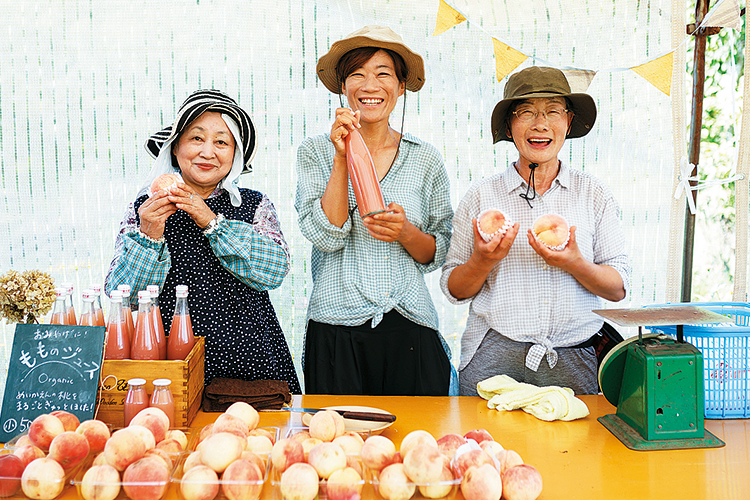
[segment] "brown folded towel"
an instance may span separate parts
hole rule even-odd
[[[280,409],[284,404],[292,401],[287,381],[271,380],[262,380],[248,381],[218,377],[213,379],[204,391],[203,412],[222,412],[235,402],[243,401],[253,406],[256,410],[267,409]]]

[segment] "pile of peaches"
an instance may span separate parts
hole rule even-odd
[[[361,498],[367,474],[379,496],[385,500],[407,500],[411,498],[451,498],[459,487],[466,500],[534,500],[542,493],[542,477],[533,466],[525,464],[517,452],[505,449],[484,429],[470,431],[466,435],[448,434],[437,439],[427,431],[415,430],[404,437],[398,450],[389,438],[379,435],[373,435],[364,440],[356,432],[345,432],[343,419],[338,413],[326,410],[314,414],[309,423],[309,430],[297,432],[275,444],[271,453],[271,482],[286,500],[312,500],[323,493],[331,500],[348,500]]]

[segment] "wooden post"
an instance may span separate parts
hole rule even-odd
[[[705,75],[705,56],[708,34],[704,28],[695,33],[695,42],[693,72],[692,107],[689,152],[689,163],[696,165],[690,175],[697,178],[700,155],[702,121]],[[686,205],[686,209],[681,298],[681,302],[691,302],[693,259],[695,232],[695,215],[690,212],[689,205]],[[710,0],[696,0],[695,25],[698,26],[708,12]],[[697,202],[697,191],[692,190],[685,195],[690,196]],[[691,186],[697,185],[697,181],[690,181]]]

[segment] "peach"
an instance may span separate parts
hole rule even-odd
[[[264,482],[263,472],[259,469],[257,465],[249,460],[240,459],[235,461],[227,467],[222,476],[222,483],[221,488],[225,496],[230,500],[247,500],[259,498]]]
[[[86,500],[113,500],[119,495],[120,489],[120,477],[119,473],[114,467],[105,464],[93,466],[85,473],[81,481],[80,490],[81,496]]]
[[[534,500],[538,498],[541,493],[543,488],[543,484],[541,475],[536,468],[530,465],[523,464],[511,467],[502,474],[503,490],[504,497],[508,500]]]
[[[245,449],[254,453],[259,454],[267,454],[271,453],[273,447],[273,443],[268,437],[259,435],[253,436],[247,436],[246,441]]]
[[[275,469],[282,473],[291,465],[295,463],[299,463],[305,461],[304,450],[301,443],[293,439],[280,439],[273,447],[271,453],[271,460]]]
[[[199,449],[201,453],[201,462],[209,467],[218,473],[223,472],[230,464],[241,456],[244,448],[244,440],[235,435],[230,433],[221,432],[213,434],[200,443]]]
[[[180,482],[180,491],[184,500],[211,500],[218,494],[219,488],[219,478],[215,471],[208,467],[203,465],[198,465],[188,470],[183,476]]]
[[[323,442],[310,450],[308,457],[308,463],[314,467],[317,472],[319,477],[323,479],[328,479],[335,470],[341,469],[346,467],[347,463],[346,455],[340,446],[331,442]]]
[[[276,442],[276,434],[267,429],[261,428],[256,428],[248,432],[248,436],[263,436],[268,438],[272,443]]]
[[[428,432],[424,430],[416,430],[407,434],[402,440],[400,447],[400,452],[403,458],[405,457],[409,450],[414,447],[421,444],[426,444],[436,448],[438,447],[436,439]]]
[[[473,439],[477,444],[481,444],[484,441],[494,441],[494,439],[490,433],[485,429],[475,429],[467,432],[464,436],[465,439]]]
[[[569,228],[567,223],[564,218],[559,215],[553,214],[548,214],[537,218],[532,227],[532,231],[536,239],[549,248],[556,250],[562,250],[568,242],[569,234]]]
[[[128,427],[128,429],[138,436],[138,437],[144,444],[146,451],[154,448],[156,444],[155,438],[151,430],[142,425],[136,425],[131,423]]]
[[[490,456],[495,456],[504,449],[499,443],[493,440],[494,441],[482,441],[480,444],[480,448],[486,453]]]
[[[48,458],[55,460],[67,471],[81,463],[88,455],[90,448],[86,437],[73,431],[65,431],[54,438],[50,445]]]
[[[160,500],[169,486],[169,471],[160,458],[155,456],[149,456],[140,459],[131,464],[125,469],[122,479],[122,488],[130,499],[147,500]]]
[[[34,445],[46,452],[54,438],[65,431],[63,423],[55,416],[48,414],[44,414],[35,418],[31,424],[29,430],[29,438]]]
[[[21,484],[23,492],[26,496],[33,499],[48,500],[55,498],[61,493],[66,483],[65,478],[65,472],[60,464],[54,460],[49,458],[39,458],[34,460],[26,466],[21,478]]]
[[[435,481],[429,484],[418,485],[418,488],[421,494],[426,498],[443,498],[448,496],[455,484],[454,477],[449,465],[442,468],[440,477]]]
[[[214,423],[212,433],[223,432],[228,432],[236,435],[244,439],[247,437],[249,430],[246,422],[239,417],[228,413],[220,414]]]
[[[153,180],[150,187],[150,191],[152,195],[155,194],[164,189],[169,189],[177,183],[182,181],[181,177],[175,173],[166,173],[158,176]]]
[[[181,444],[177,440],[173,439],[165,439],[157,444],[155,448],[162,450],[171,455],[176,455],[184,451]]]
[[[52,415],[58,418],[63,424],[65,431],[75,431],[80,424],[80,422],[77,416],[69,412],[62,410],[57,410],[50,413]]]
[[[258,455],[254,453],[248,451],[244,451],[239,459],[243,460],[247,460],[255,464],[259,469],[263,473],[265,473],[267,466],[267,462],[264,456]]]
[[[96,456],[92,462],[91,466],[99,465],[103,465],[107,464],[105,453],[103,451],[96,455]]]
[[[466,439],[458,434],[453,433],[449,433],[441,437],[437,441],[438,448],[443,454],[452,459],[454,456],[458,447],[459,447],[467,442]]]
[[[463,495],[466,500],[499,500],[503,494],[503,482],[499,473],[491,464],[483,464],[479,466],[469,468],[462,480],[460,488]]]
[[[361,451],[364,441],[360,435],[353,431],[349,431],[344,434],[334,439],[333,442],[340,445],[347,455],[359,455]]]
[[[365,466],[378,472],[388,465],[392,463],[396,451],[394,443],[386,437],[379,435],[374,435],[367,438],[364,443],[360,452],[362,460]]]
[[[163,460],[166,467],[171,471],[174,464],[171,456],[167,452],[162,449],[158,448],[153,448],[155,449],[147,450],[143,457],[150,456],[155,456]]]
[[[158,443],[164,439],[169,428],[169,418],[164,411],[159,408],[153,407],[149,407],[140,411],[131,421],[129,426],[140,425],[149,429],[152,433],[156,443]]]
[[[358,471],[350,466],[333,472],[328,479],[327,486],[327,496],[329,500],[348,500],[361,498],[361,495],[364,483]]]
[[[0,497],[8,497],[13,495],[19,491],[21,487],[21,478],[26,465],[23,460],[14,454],[5,454],[0,457]]]
[[[495,234],[504,234],[509,222],[501,211],[496,209],[490,209],[484,211],[478,215],[477,222],[477,227],[483,239],[488,242],[492,239]]]
[[[37,447],[32,444],[27,444],[22,446],[18,447],[14,450],[13,454],[21,459],[24,467],[34,460],[38,458],[45,458],[45,453],[41,449]]]
[[[182,451],[187,450],[188,445],[188,441],[187,437],[183,431],[178,429],[171,429],[173,430],[168,430],[165,436],[165,440],[172,439],[176,440],[180,444]]]
[[[420,483],[432,483],[440,480],[444,463],[445,456],[440,452],[438,448],[427,444],[420,444],[410,449],[404,457],[403,463],[405,473],[413,482]]]
[[[136,432],[127,427],[122,429],[115,431],[107,442],[105,446],[104,452],[107,463],[119,471],[125,470],[129,465],[143,457],[146,451],[145,445]]]
[[[495,457],[499,463],[500,467],[499,471],[503,473],[510,468],[516,466],[521,465],[524,463],[522,458],[516,451],[512,450],[503,450],[496,453]]]
[[[202,442],[209,436],[213,433],[213,428],[214,424],[212,423],[203,427],[200,432],[198,440],[198,445]]]
[[[33,444],[30,439],[28,435],[29,434],[25,434],[23,435],[22,435],[16,440],[15,445],[17,447],[23,446],[27,444]]]
[[[106,423],[102,421],[93,419],[82,422],[74,431],[85,436],[89,443],[89,448],[92,453],[98,453],[103,451],[105,445],[110,436],[110,430]]]
[[[199,465],[203,465],[201,461],[201,453],[197,451],[190,453],[183,463],[183,473],[194,467]]]
[[[454,471],[457,477],[464,477],[469,468],[487,464],[494,465],[492,458],[483,451],[474,449],[457,455],[454,459]]]
[[[287,500],[312,500],[318,495],[319,480],[318,475],[314,467],[306,463],[297,463],[292,465],[281,475],[280,484],[280,491],[283,497]]]
[[[306,430],[302,430],[296,432],[290,436],[292,440],[293,439],[300,442],[301,443],[307,439],[311,437],[308,431]]]
[[[305,460],[307,460],[309,455],[310,450],[311,450],[316,446],[324,442],[319,439],[311,437],[302,442],[303,449],[305,456]]]
[[[345,423],[343,417],[337,412],[330,410],[324,410],[316,413],[311,417],[309,424],[309,430],[311,437],[320,439],[321,441],[330,442],[339,436],[344,434],[345,430]]]
[[[377,488],[380,495],[385,500],[406,500],[412,497],[416,491],[416,485],[411,482],[405,473],[403,464],[398,463],[389,465],[382,470],[379,475]]]
[[[246,422],[248,431],[255,429],[258,426],[260,418],[259,414],[256,409],[246,402],[238,401],[229,406],[225,412],[225,413],[233,415],[240,418]]]

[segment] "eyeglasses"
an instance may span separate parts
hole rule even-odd
[[[512,112],[522,123],[531,123],[536,120],[539,115],[540,114],[546,118],[549,123],[561,123],[566,117],[567,113],[574,114],[570,110],[563,108],[553,108],[546,111],[538,111],[528,108],[517,110]]]

